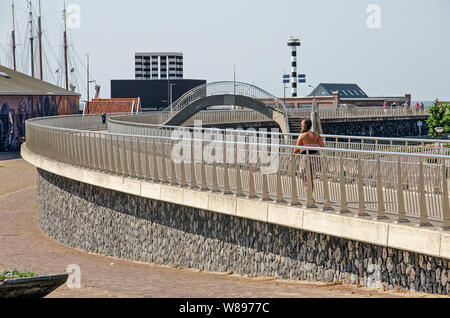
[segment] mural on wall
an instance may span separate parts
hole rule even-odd
[[[77,114],[78,110],[79,96],[0,96],[0,151],[18,151],[22,142],[22,137],[25,137],[25,121],[30,118],[37,117]]]

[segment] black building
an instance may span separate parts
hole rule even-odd
[[[135,98],[140,97],[143,111],[156,110],[162,110],[169,106],[170,101],[174,102],[186,92],[200,85],[206,84],[206,80],[188,79],[183,79],[157,80],[154,79],[150,80],[111,80],[111,98]]]

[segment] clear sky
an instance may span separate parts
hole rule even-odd
[[[78,4],[81,10],[80,14],[81,28],[70,30],[71,43],[79,54],[78,63],[85,62],[89,52],[91,76],[101,85],[101,97],[110,97],[110,79],[134,79],[134,53],[141,51],[175,51],[184,53],[184,78],[205,79],[210,82],[233,79],[233,65],[236,65],[236,80],[252,83],[278,96],[283,96],[282,74],[290,71],[290,50],[286,44],[291,35],[299,37],[302,44],[298,53],[299,73],[305,73],[309,85],[315,86],[321,82],[357,83],[370,96],[400,96],[411,92],[413,100],[450,100],[450,0],[314,0],[229,0],[225,1],[207,0],[177,0],[165,1],[131,0],[125,1],[109,0],[67,0],[66,4]],[[58,38],[61,32],[62,0],[41,0],[46,21],[44,30],[53,47],[53,56],[59,56],[61,42]],[[10,64],[10,0],[0,0],[0,63]],[[373,12],[366,12],[371,3],[380,7],[380,28],[369,28],[366,22]],[[26,0],[15,0],[17,8],[17,23],[26,25]],[[80,86],[86,86],[84,68],[78,66]],[[312,90],[304,84],[299,89],[299,96],[307,94]],[[20,43],[24,43],[25,29],[22,27]],[[18,50],[22,55],[25,46],[21,44]],[[37,8],[37,0],[33,0],[33,5]],[[288,87],[285,95],[291,94]]]

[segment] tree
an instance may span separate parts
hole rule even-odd
[[[429,128],[428,135],[433,138],[438,137],[439,134],[435,132],[435,127],[443,127],[444,129],[443,133],[450,133],[450,104],[440,104],[437,99],[436,99],[432,107],[428,111],[430,115],[426,122]]]

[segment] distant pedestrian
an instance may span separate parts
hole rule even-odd
[[[387,109],[388,105],[387,107],[387,102],[385,101],[383,105],[384,113],[387,114]]]
[[[416,112],[419,111],[419,107],[420,107],[418,102],[416,102],[414,106]]]
[[[423,111],[424,111],[424,105],[422,101],[420,104],[420,110]]]
[[[409,110],[409,105],[407,101],[405,101],[402,105],[404,110],[406,111]]]
[[[105,124],[106,124],[106,113],[103,113],[102,116],[102,123]]]

